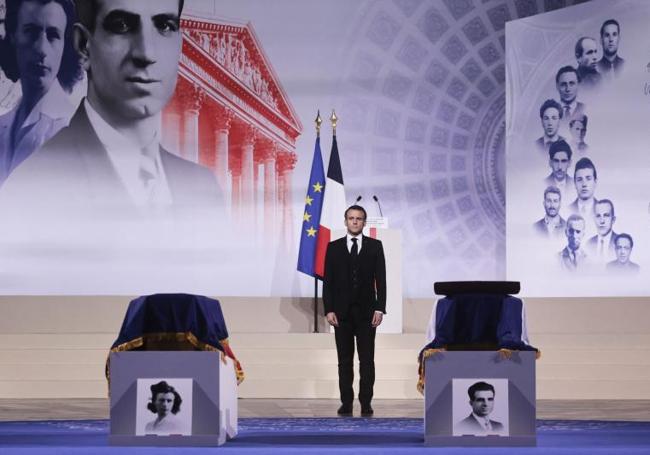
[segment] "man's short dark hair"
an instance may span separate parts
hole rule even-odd
[[[475,397],[475,393],[479,391],[491,391],[495,396],[495,390],[494,388],[491,384],[481,381],[471,385],[468,389],[468,393],[470,400],[470,401],[474,401]]]
[[[558,85],[560,76],[565,73],[572,72],[576,74],[577,81],[581,83],[581,80],[578,72],[577,69],[572,66],[568,65],[561,67],[556,74],[556,79],[555,77],[556,85],[557,83]]]
[[[607,19],[602,25],[600,29],[600,35],[601,39],[602,39],[604,32],[605,27],[609,25],[615,25],[617,28],[618,33],[620,34],[620,26],[618,22],[614,19]]]
[[[597,205],[604,204],[608,204],[611,210],[611,214],[613,218],[615,216],[615,212],[614,205],[612,201],[608,199],[601,199],[597,201],[596,202],[593,207],[594,212],[595,214],[596,207]]]
[[[362,206],[358,205],[355,204],[347,208],[344,214],[344,217],[347,218],[348,211],[355,210],[363,212],[364,216],[364,222],[367,218],[367,214],[366,211]]]
[[[563,118],[563,111],[561,105],[556,101],[552,99],[547,99],[542,105],[540,108],[539,115],[540,113],[540,118],[543,118],[544,113],[547,109],[551,108],[555,108],[558,112],[559,114],[559,118]]]
[[[631,235],[630,235],[626,233],[621,233],[617,235],[614,240],[614,245],[616,246],[619,239],[628,239],[630,243],[630,247],[633,248],[634,243],[632,238]]]
[[[53,2],[61,6],[66,16],[66,25],[64,33],[64,48],[57,78],[62,88],[67,92],[71,92],[75,84],[83,78],[83,71],[79,57],[73,45],[73,24],[78,20],[73,0],[7,0],[5,21],[6,35],[3,46],[2,70],[8,78],[14,82],[18,81],[20,77],[12,36],[16,31],[19,11],[21,6],[28,1],[45,5]]]
[[[165,381],[161,381],[157,383],[150,386],[151,394],[152,394],[151,401],[147,404],[147,409],[154,413],[157,413],[157,409],[155,404],[157,395],[163,393],[161,394],[172,393],[174,396],[174,400],[171,412],[175,415],[180,411],[180,407],[182,400],[180,394],[176,391],[174,387],[170,385]]]
[[[579,169],[592,169],[593,171],[593,175],[595,180],[597,180],[597,172],[595,166],[592,161],[588,158],[584,157],[579,160],[576,163],[574,171],[574,180]]]
[[[551,185],[546,188],[544,192],[544,199],[546,198],[547,194],[551,193],[556,194],[560,197],[560,201],[562,197],[560,189],[558,187]]]
[[[78,12],[79,22],[90,31],[94,32],[96,24],[96,18],[99,7],[98,2],[101,0],[75,0]],[[184,5],[184,0],[179,0],[179,18],[182,13]],[[154,0],[146,0],[149,1],[156,1]]]
[[[569,123],[569,127],[573,127],[574,123],[579,121],[583,124],[583,128],[586,134],[587,129],[588,119],[588,116],[584,114],[577,117],[572,118]]]
[[[572,155],[572,151],[570,145],[566,141],[562,140],[557,140],[559,141],[552,142],[549,148],[549,158],[552,160],[555,154],[559,152],[566,152],[569,160],[571,159]]]

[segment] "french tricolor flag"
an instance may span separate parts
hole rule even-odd
[[[345,228],[344,213],[347,208],[345,196],[344,184],[336,137],[334,133],[326,180],[325,191],[317,239],[315,263],[315,274],[322,279],[324,275],[325,257],[328,244],[332,240],[331,235],[333,230]]]

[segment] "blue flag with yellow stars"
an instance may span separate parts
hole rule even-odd
[[[305,209],[302,218],[303,218],[297,270],[311,276],[315,276],[315,258],[317,235],[320,223],[321,212],[325,187],[325,177],[319,136],[316,141],[307,194],[305,198]]]

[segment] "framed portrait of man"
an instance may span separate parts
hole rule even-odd
[[[498,379],[480,378],[453,378],[452,383],[452,410],[453,436],[509,436],[509,413],[508,380],[503,378]]]

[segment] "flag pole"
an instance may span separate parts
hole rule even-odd
[[[314,326],[313,333],[319,333],[318,324],[318,277],[314,275],[314,294],[313,305],[314,311],[313,309]],[[322,120],[319,109],[317,112],[317,116],[315,120],[317,138],[320,138],[320,132]]]

